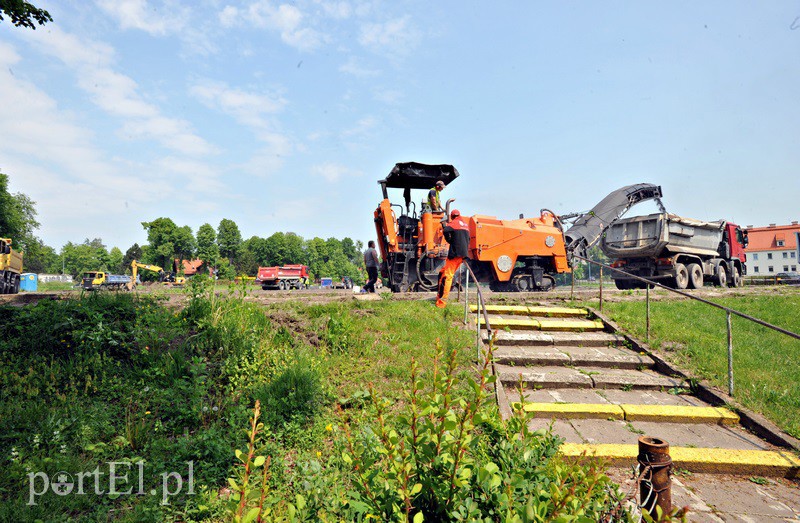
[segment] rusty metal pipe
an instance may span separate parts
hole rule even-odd
[[[662,439],[646,436],[641,436],[638,441],[639,453],[637,458],[642,476],[639,486],[640,496],[640,506],[643,513],[647,512],[655,521],[659,521],[657,507],[661,508],[662,515],[668,514],[672,511],[671,488],[671,474],[672,462],[669,452],[669,444]]]

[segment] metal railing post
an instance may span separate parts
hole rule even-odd
[[[646,340],[649,345],[650,339],[650,329],[651,325],[650,310],[650,285],[646,283],[645,287],[646,291]]]
[[[733,361],[733,354],[732,331],[731,313],[730,310],[726,310],[727,336],[728,364],[728,394],[733,397],[734,393]]]
[[[571,288],[570,301],[574,300],[575,277],[574,269],[572,273],[571,271]]]
[[[599,276],[599,309],[601,313],[603,310],[603,265],[600,265]]]
[[[467,271],[465,279],[465,288],[464,286],[465,291],[464,312],[464,319],[463,321],[464,325],[467,325],[468,319],[469,297],[469,277],[470,279],[469,271]]]

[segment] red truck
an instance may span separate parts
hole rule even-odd
[[[279,267],[260,267],[258,271],[257,281],[260,282],[263,290],[273,289],[288,290],[293,288],[298,289],[304,288],[306,279],[308,278],[308,266],[299,265],[286,265]]]

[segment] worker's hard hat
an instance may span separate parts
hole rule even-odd
[[[460,216],[460,211],[456,209],[454,209],[450,214],[451,219],[453,219]]]
[[[444,182],[440,180],[438,181],[437,181],[435,185],[438,187],[444,188],[445,186]]]

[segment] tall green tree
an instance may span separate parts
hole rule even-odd
[[[129,273],[132,261],[137,260],[142,260],[143,256],[142,248],[137,244],[139,243],[135,243],[129,248],[128,248],[124,255],[121,263],[122,267],[121,272],[125,273]]]
[[[211,224],[205,223],[198,228],[197,235],[197,257],[202,260],[205,267],[216,267],[218,263],[220,255],[219,248],[216,242],[217,238],[216,232]]]
[[[0,0],[0,21],[4,20],[4,15],[8,17],[12,24],[18,27],[24,27],[36,30],[36,22],[41,26],[48,22],[53,22],[52,18],[48,11],[36,7],[32,4],[23,0]]]
[[[233,220],[227,219],[222,219],[218,227],[217,236],[217,243],[219,247],[220,256],[229,260],[233,264],[240,254],[242,245],[242,237],[238,226]]]
[[[146,252],[149,257],[148,261],[160,266],[168,271],[172,267],[174,258],[185,259],[191,259],[196,247],[196,242],[191,229],[187,226],[179,227],[169,218],[162,217],[150,222],[142,222],[142,225],[147,232],[149,247]]]
[[[284,260],[288,258],[287,244],[285,234],[281,232],[276,232],[265,240],[265,249],[267,256],[267,258],[264,263],[265,266],[279,266],[283,264]]]
[[[79,277],[84,271],[111,271],[112,269],[109,265],[110,260],[109,253],[106,251],[101,239],[97,238],[91,240],[87,239],[81,244],[74,244],[70,241],[61,248],[61,256],[66,273],[70,274],[74,277]]]
[[[26,195],[22,193],[11,194],[8,189],[9,181],[8,175],[0,172],[0,236],[11,238],[16,243],[21,245],[28,241],[32,241],[34,230],[38,228],[40,224],[36,219],[35,203]]]

